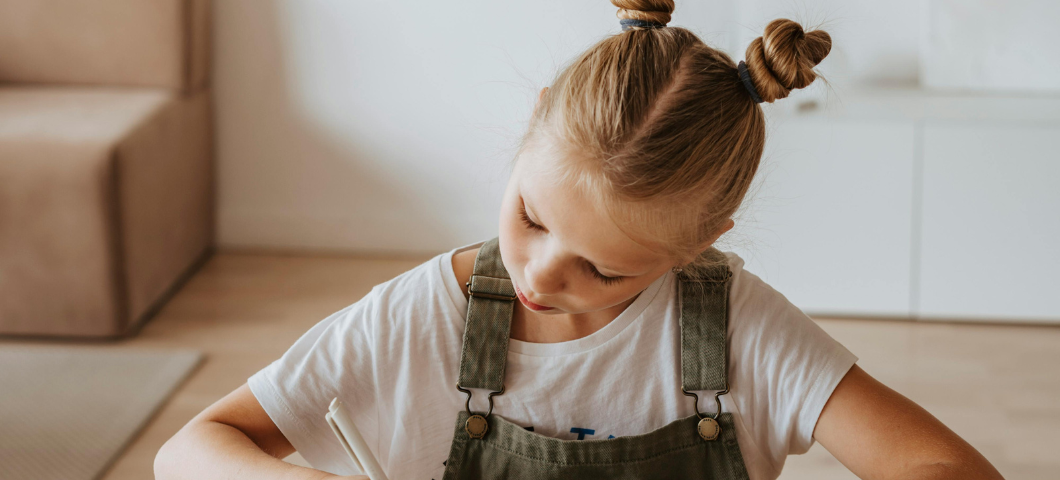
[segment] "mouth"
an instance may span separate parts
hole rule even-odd
[[[539,311],[551,310],[553,307],[542,306],[529,301],[522,293],[518,286],[513,282],[517,295],[520,301],[528,308],[532,310]]]

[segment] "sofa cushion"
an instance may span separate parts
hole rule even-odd
[[[0,0],[0,82],[151,86],[192,91],[205,84],[208,76],[209,0]]]
[[[0,292],[0,334],[62,335],[107,337],[125,334],[149,310],[208,245],[212,236],[212,179],[209,147],[208,96],[205,92],[185,98],[162,89],[23,87],[0,87]]]

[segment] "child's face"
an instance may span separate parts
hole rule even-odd
[[[572,314],[592,312],[621,304],[635,296],[677,263],[633,241],[616,226],[602,209],[588,200],[580,191],[559,185],[548,172],[560,158],[529,149],[522,152],[509,181],[501,207],[499,241],[503,262],[517,290],[528,301],[551,309],[539,310],[523,302],[528,308],[542,314]],[[594,269],[606,277],[620,277],[613,281],[600,279],[593,273]],[[530,227],[523,217],[524,208],[529,221],[543,228]]]

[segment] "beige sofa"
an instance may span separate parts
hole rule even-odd
[[[116,338],[133,334],[211,251],[213,235],[213,174],[209,77],[209,0],[0,0],[0,335]]]

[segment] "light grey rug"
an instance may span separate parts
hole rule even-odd
[[[9,480],[89,480],[98,479],[203,357],[199,352],[183,350],[155,351],[144,350],[136,351],[76,346],[20,346],[0,345],[0,479]]]

